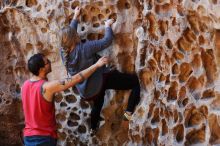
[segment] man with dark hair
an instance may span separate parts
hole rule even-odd
[[[34,55],[28,60],[28,68],[30,72],[37,76],[39,73],[40,68],[43,68],[45,65],[45,63],[43,59],[41,59],[45,56],[44,55],[39,53]],[[47,59],[47,63],[46,65],[50,63],[49,59],[48,61]],[[51,72],[51,67],[48,71],[48,73]]]
[[[28,68],[31,73],[33,73],[33,77],[28,80],[26,80],[22,87],[22,93],[21,91],[22,98],[22,102],[25,119],[24,138],[25,146],[33,146],[37,145],[48,146],[55,146],[57,137],[56,129],[55,114],[55,109],[53,101],[54,94],[61,91],[65,90],[86,79],[99,68],[106,64],[108,60],[106,57],[103,57],[96,62],[95,64],[73,76],[69,78],[61,80],[47,81],[47,74],[51,72],[51,64],[50,60],[46,58],[47,57],[39,53],[32,56],[28,61]]]

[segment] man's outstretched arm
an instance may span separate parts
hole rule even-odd
[[[95,64],[84,70],[69,78],[64,79],[60,80],[49,81],[47,82],[43,85],[43,89],[42,93],[44,97],[47,101],[52,101],[54,93],[58,92],[63,91],[71,87],[76,85],[76,84],[81,82],[86,79],[90,76],[99,68],[106,64],[107,64],[108,60],[107,57],[101,57]]]

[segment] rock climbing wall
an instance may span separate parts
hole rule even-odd
[[[52,68],[53,72],[49,74],[49,79],[60,79],[67,76],[59,54],[60,41],[59,30],[70,23],[76,6],[82,7],[78,32],[81,38],[82,42],[102,38],[104,31],[104,20],[111,18],[115,19],[113,26],[114,40],[111,46],[99,54],[109,56],[113,65],[120,71],[130,73],[138,73],[141,85],[141,101],[128,125],[122,121],[123,112],[126,108],[128,98],[130,91],[125,92],[110,90],[106,91],[105,102],[101,115],[105,119],[96,135],[90,135],[89,130],[90,111],[92,104],[81,100],[75,88],[56,94],[55,100],[56,110],[56,117],[59,137],[58,146],[93,145],[162,145],[166,146],[177,145],[191,145],[196,144],[205,146],[209,145],[220,144],[220,123],[219,119],[220,99],[220,82],[219,78],[220,48],[220,30],[220,0],[214,0],[46,0],[1,0],[0,5],[0,43],[1,49],[0,58],[1,62],[0,67],[0,145],[21,145],[20,132],[24,125],[21,105],[20,86],[30,75],[25,64],[31,55],[38,52],[44,53],[52,62]]]

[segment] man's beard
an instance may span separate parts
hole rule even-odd
[[[47,75],[48,74],[51,72],[52,72],[51,66],[50,66],[47,71]]]

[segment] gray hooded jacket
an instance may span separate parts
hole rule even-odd
[[[75,48],[70,53],[68,61],[68,72],[70,75],[74,75],[83,70],[89,67],[94,64],[97,60],[97,56],[96,53],[108,47],[112,43],[113,37],[113,32],[111,28],[112,27],[106,27],[105,30],[105,34],[103,38],[99,40],[89,41],[84,42],[86,43],[78,43]],[[103,73],[109,71],[104,65],[103,67],[96,70],[89,78],[82,82],[76,85],[76,87],[79,92],[81,97],[83,98],[87,98],[92,97],[97,94],[98,94],[102,87],[103,79]],[[73,19],[70,25],[72,27],[76,30],[77,30],[77,26],[78,24],[77,20]],[[65,61],[65,60],[62,48],[61,47],[60,51],[63,62]]]

